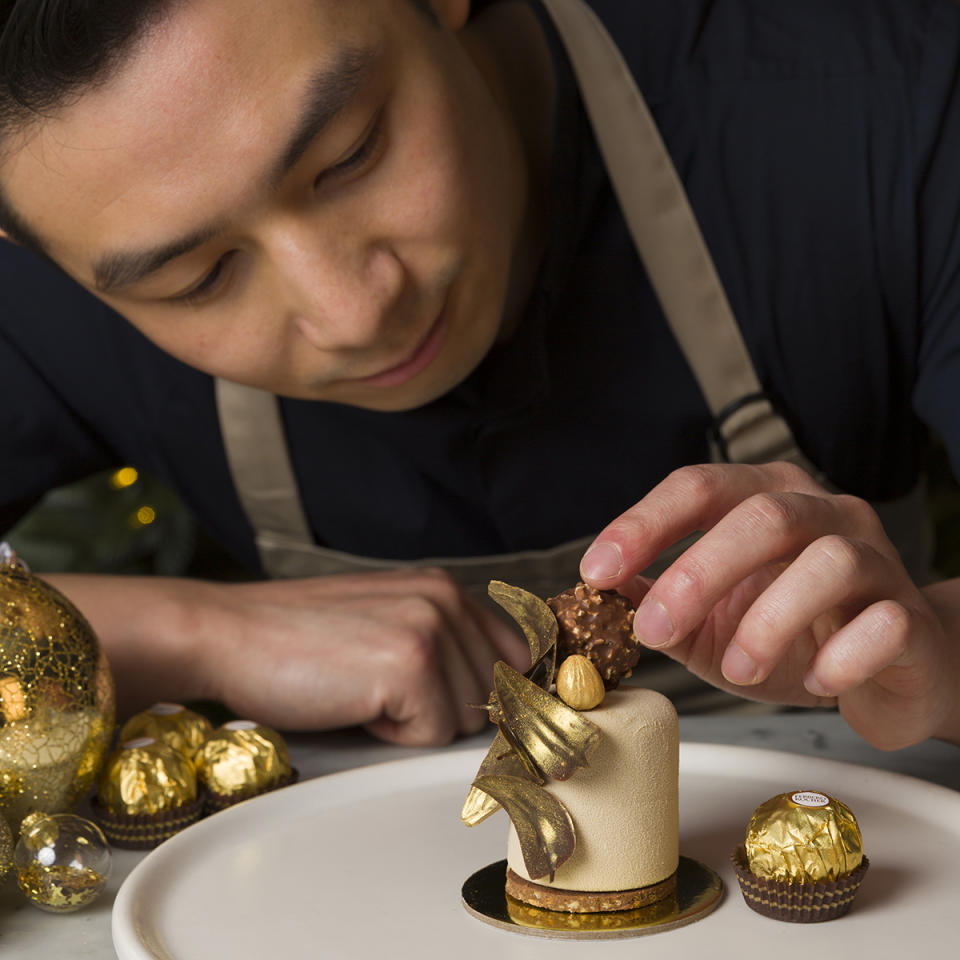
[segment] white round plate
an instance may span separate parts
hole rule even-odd
[[[388,763],[315,779],[242,803],[192,826],[148,855],[122,884],[113,911],[113,940],[120,960],[271,960],[415,957],[419,960],[503,960],[556,957],[568,945],[581,958],[638,957],[637,941],[559,944],[498,930],[470,917],[461,904],[461,885],[473,871],[504,856],[508,821],[502,811],[471,830],[460,823],[459,814],[468,786],[486,752],[471,749]],[[721,875],[728,890],[719,908],[703,921],[642,941],[643,958],[772,957],[782,960],[861,955],[872,960],[914,955],[920,948],[927,957],[955,956],[960,828],[960,793],[913,778],[839,762],[742,747],[682,743],[680,757],[680,847],[683,854],[705,862]],[[871,865],[851,913],[835,921],[805,926],[760,917],[745,906],[727,856],[739,842],[753,809],[770,796],[793,789],[815,789],[843,799],[858,816]]]

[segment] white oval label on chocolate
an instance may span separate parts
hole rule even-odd
[[[155,704],[149,708],[148,713],[155,716],[172,716],[184,711],[183,705],[171,703],[161,702]]]
[[[830,801],[829,797],[820,793],[815,792],[801,791],[791,795],[792,802],[798,805],[808,807],[821,807],[829,805]]]

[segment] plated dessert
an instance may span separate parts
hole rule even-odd
[[[489,593],[519,623],[531,648],[531,668],[521,675],[502,662],[495,666],[495,688],[486,707],[499,732],[474,781],[460,817],[472,827],[503,807],[510,819],[505,870],[500,876],[508,911],[515,921],[526,926],[649,932],[649,927],[706,913],[719,899],[722,886],[712,871],[700,872],[711,892],[703,909],[686,914],[677,901],[679,856],[678,831],[678,732],[676,711],[668,699],[654,690],[618,686],[635,664],[641,650],[632,632],[633,608],[619,595],[579,585],[545,602],[522,590],[494,581]],[[605,920],[592,923],[583,918],[609,914]]]

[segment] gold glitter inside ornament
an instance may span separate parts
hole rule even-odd
[[[37,907],[51,912],[64,913],[76,911],[93,902],[103,890],[110,875],[112,860],[110,848],[101,830],[92,822],[76,815],[61,814],[36,814],[26,818],[14,852],[14,859],[19,887],[24,895]]]
[[[108,748],[114,720],[114,686],[106,658],[90,625],[78,610],[52,586],[32,575],[7,547],[0,552],[0,811],[15,830],[29,811],[57,812],[69,810],[91,787]]]
[[[13,861],[14,843],[12,834],[9,826],[4,818],[0,816],[0,882],[2,882],[13,866]]]

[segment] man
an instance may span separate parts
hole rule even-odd
[[[632,249],[551,23],[539,5],[501,0],[471,13],[468,1],[200,0],[104,5],[81,29],[60,0],[39,30],[30,3],[15,4],[6,28],[2,192],[7,234],[55,262],[69,282],[12,249],[4,257],[7,396],[24,398],[7,412],[5,514],[9,522],[48,485],[123,458],[171,480],[224,543],[255,564],[254,541],[223,452],[212,377],[278,395],[308,527],[324,549],[396,562],[544,550],[605,528],[582,561],[586,579],[641,599],[636,632],[713,683],[783,703],[835,703],[870,742],[893,748],[934,734],[960,740],[960,584],[915,585],[867,504],[832,492],[790,465],[679,467],[705,461],[709,413]],[[750,1],[597,3],[639,80],[686,185],[764,386],[777,396],[804,451],[841,489],[880,500],[904,493],[915,480],[923,436],[910,400],[958,453],[950,365],[960,303],[955,158],[960,150],[955,94],[960,18],[949,0],[766,4]],[[207,695],[282,728],[360,723],[396,742],[437,742],[478,726],[492,658],[525,659],[514,634],[444,573],[403,569],[238,585],[65,576],[54,579],[90,617],[109,653],[126,703]],[[638,574],[679,538],[708,530],[651,588]],[[60,52],[54,21],[73,30]]]

